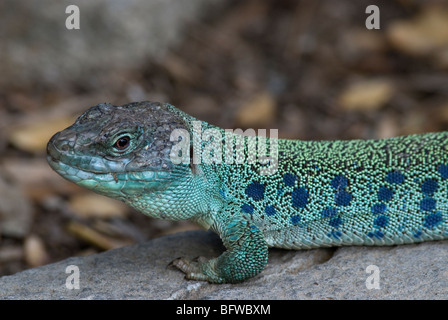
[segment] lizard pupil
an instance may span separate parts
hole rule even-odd
[[[131,137],[126,136],[119,138],[115,143],[115,148],[119,150],[123,150],[129,146],[130,138]]]

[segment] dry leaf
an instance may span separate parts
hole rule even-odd
[[[35,267],[40,266],[46,264],[49,260],[48,254],[45,248],[43,241],[38,236],[34,235],[30,235],[25,239],[24,246],[24,250],[25,260],[30,267]]]
[[[109,218],[112,217],[125,217],[128,211],[127,207],[121,202],[110,198],[92,193],[87,194],[82,194],[76,195],[71,198],[69,202],[69,206],[73,212],[84,218],[91,217]]]
[[[3,169],[9,178],[17,183],[29,198],[34,200],[41,201],[50,195],[59,194],[70,194],[74,192],[79,192],[84,189],[64,179],[50,168],[45,158],[41,157],[33,159],[22,159],[17,157],[4,159],[2,163]]]
[[[72,233],[79,238],[103,250],[107,250],[121,247],[132,244],[134,242],[127,240],[119,240],[109,237],[108,237],[89,227],[80,223],[73,221],[71,221],[67,226],[68,231]]]
[[[404,52],[417,55],[430,54],[434,52],[434,50],[440,49],[448,45],[448,10],[444,8],[435,6],[430,6],[424,10],[421,14],[411,20],[393,22],[387,31],[387,34],[392,45]]]
[[[0,247],[0,263],[8,263],[12,261],[22,260],[24,257],[24,251],[22,247],[23,246],[13,245],[3,245],[1,246]]]
[[[55,133],[64,129],[73,123],[76,118],[74,117],[65,116],[60,118],[42,121],[24,126],[20,126],[11,130],[9,138],[10,143],[22,150],[34,153],[44,153],[46,149],[46,146],[49,140]]]
[[[257,94],[250,99],[245,103],[242,106],[239,110],[236,116],[236,120],[239,126],[247,127],[255,127],[264,125],[268,123],[273,119],[275,114],[276,102],[274,98],[270,93],[266,92],[262,92]]]
[[[381,107],[390,100],[393,93],[393,87],[389,81],[383,80],[366,80],[364,81],[357,82],[347,88],[339,97],[339,103],[344,110],[373,110]]]

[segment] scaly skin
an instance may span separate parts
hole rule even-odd
[[[169,156],[179,140],[169,141],[173,129],[185,129],[190,135],[192,145],[198,141],[202,151],[211,143],[194,130],[193,122],[197,120],[170,105],[150,102],[140,102],[121,106],[103,104],[90,108],[70,127],[56,134],[48,143],[48,161],[52,168],[67,179],[101,194],[121,200],[150,217],[173,220],[188,219],[219,234],[227,250],[218,258],[193,264],[183,259],[174,260],[174,264],[186,274],[188,279],[203,280],[215,283],[240,282],[261,272],[267,263],[268,247],[299,249],[348,245],[396,245],[448,238],[448,132],[432,133],[378,140],[325,141],[278,140],[278,168],[268,175],[259,173],[267,164],[186,163],[174,164]],[[224,130],[201,121],[202,130],[213,129],[222,134],[223,151],[225,147]],[[254,154],[254,149],[248,145],[244,152],[245,159]],[[235,162],[242,157],[235,152],[232,158]],[[197,148],[192,151],[198,157]]]

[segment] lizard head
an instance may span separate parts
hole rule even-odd
[[[170,141],[170,134],[175,129],[183,129],[188,130],[187,115],[171,105],[153,102],[140,102],[117,106],[109,104],[100,104],[90,108],[76,120],[74,124],[53,136],[47,146],[47,159],[51,167],[63,177],[79,185],[104,195],[120,199],[125,201],[132,197],[138,197],[145,193],[163,190],[171,184],[178,182],[186,174],[180,174],[189,167],[183,164],[175,165],[170,159],[170,152],[175,142]]]

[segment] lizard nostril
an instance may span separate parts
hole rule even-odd
[[[63,134],[65,132],[58,132],[51,138],[48,145],[50,146],[50,145],[55,149],[60,151],[61,152],[68,152],[73,147],[74,143],[73,138]]]

